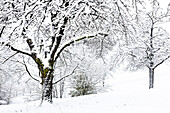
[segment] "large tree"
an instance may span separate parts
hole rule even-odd
[[[9,48],[17,54],[19,53],[27,56],[31,58],[37,66],[38,71],[41,78],[41,83],[43,87],[42,100],[47,100],[52,102],[52,93],[54,74],[54,68],[58,62],[59,57],[61,57],[61,53],[64,52],[65,48],[79,41],[92,38],[99,42],[101,46],[95,44],[91,47],[97,48],[101,47],[99,57],[105,52],[104,44],[108,44],[112,41],[113,37],[125,36],[127,40],[130,34],[128,26],[131,19],[131,15],[129,10],[132,10],[131,4],[137,7],[136,3],[140,1],[134,0],[131,2],[119,0],[115,1],[109,0],[31,0],[6,0],[0,2],[1,5],[0,10],[0,26],[1,48]],[[27,67],[25,65],[27,72],[30,74]],[[133,26],[129,26],[130,28]]]
[[[60,1],[58,0],[32,0],[34,1],[24,0],[16,1],[7,0],[0,2],[1,6],[1,16],[0,20],[1,24],[0,34],[2,47],[0,48],[9,47],[13,51],[21,54],[26,55],[33,59],[39,71],[39,75],[41,76],[43,88],[42,100],[47,100],[52,102],[52,92],[54,72],[54,68],[56,64],[57,60],[62,52],[63,52],[65,48],[78,41],[99,36],[105,37],[107,36],[106,31],[108,32],[108,28],[104,28],[110,24],[104,19],[106,18],[102,15],[106,15],[103,9],[107,9],[107,7],[101,5],[104,3],[97,1],[91,1],[73,0],[69,1],[65,0]]]

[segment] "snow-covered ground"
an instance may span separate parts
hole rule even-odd
[[[98,94],[78,97],[61,99],[54,99],[54,100],[53,104],[45,103],[40,107],[39,108],[40,101],[19,104],[3,105],[0,106],[0,113],[170,113],[170,66],[164,66],[166,65],[159,67],[156,69],[155,76],[155,82],[154,89],[148,89],[149,85],[148,84],[149,79],[148,78],[148,73],[146,69],[145,71],[141,70],[136,72],[118,72],[113,75],[113,78],[110,78],[110,83],[112,87],[113,90],[107,93]]]

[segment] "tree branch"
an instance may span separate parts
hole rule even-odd
[[[99,35],[109,36],[107,35],[109,34],[99,33],[97,34],[96,35],[86,36],[82,37],[75,40],[73,40],[66,44],[62,47],[61,48],[58,52],[55,58],[54,62],[55,62],[65,48],[76,42],[80,41],[84,39],[88,39],[93,38],[97,36],[99,34]]]
[[[6,59],[5,58],[5,62],[4,60],[3,63],[1,64],[3,64],[7,61],[18,53],[17,51],[16,53],[15,53]]]
[[[1,37],[6,26],[3,26],[0,33],[0,39]]]
[[[22,61],[25,63],[21,63],[25,66],[25,68],[30,77],[36,81],[41,82],[39,80],[33,77],[29,71],[27,66],[24,60]]]
[[[37,58],[35,53],[30,54],[28,53],[15,48],[8,44],[6,45],[9,46],[11,49],[12,50],[17,52],[31,57],[35,62],[38,66],[39,66],[39,65],[36,60]]]
[[[6,26],[7,25],[4,25],[1,30],[0,33],[0,39],[2,35]],[[3,20],[8,21],[8,17],[7,17]]]
[[[65,76],[64,76],[55,82],[54,81],[53,85],[56,84],[65,78],[73,74],[77,68],[79,66],[77,65],[70,74],[69,74]]]
[[[56,37],[56,43],[53,50],[52,51],[51,58],[53,59],[55,55],[56,51],[57,53],[57,49],[58,49],[61,42],[62,38],[63,37],[66,25],[68,22],[68,17],[64,17],[63,21],[64,21],[62,26],[60,27],[59,32],[59,36]]]
[[[6,45],[8,46],[12,49],[11,50],[15,51],[19,53],[21,53],[28,56],[32,57],[32,55],[28,53],[17,49],[8,44]]]
[[[154,69],[159,66],[159,65],[163,63],[170,58],[170,55],[164,59],[159,63],[155,66],[154,65]]]

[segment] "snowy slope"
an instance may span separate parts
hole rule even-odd
[[[33,102],[21,104],[5,105],[0,106],[0,113],[170,113],[170,69],[169,71],[170,66],[161,66],[156,70],[155,74],[155,88],[150,90],[148,88],[148,74],[146,69],[146,71],[128,72],[115,73],[113,79],[110,79],[110,83],[113,87],[113,91],[106,93],[101,94],[84,96],[72,98],[60,99],[55,99],[53,104],[44,103],[41,107],[39,107],[40,101]]]

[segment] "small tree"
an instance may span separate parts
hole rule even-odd
[[[72,88],[75,90],[71,90],[70,94],[72,97],[84,95],[95,94],[96,92],[95,84],[93,83],[92,79],[91,79],[84,73],[80,73],[80,74],[73,77],[72,84]]]
[[[136,68],[137,69],[143,67],[147,67],[149,71],[149,89],[154,87],[154,81],[155,69],[160,65],[170,58],[170,45],[169,47],[170,40],[170,36],[166,29],[165,29],[163,25],[169,23],[170,13],[169,7],[165,12],[160,6],[160,2],[159,4],[158,1],[155,1],[153,0],[150,5],[151,5],[151,9],[148,13],[148,11],[144,11],[138,14],[139,18],[136,27],[136,33],[135,38],[136,36],[134,43],[133,43],[128,47],[125,48],[124,51],[128,51],[128,55],[130,55],[130,65]]]

